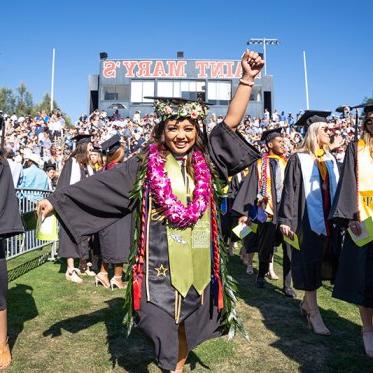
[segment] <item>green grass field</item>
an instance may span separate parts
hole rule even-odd
[[[66,282],[60,264],[48,262],[11,282],[9,293],[9,331],[14,361],[8,372],[160,372],[155,363],[151,343],[137,331],[127,339],[122,323],[123,291],[117,290],[113,291],[95,287],[93,278],[86,278],[84,284],[78,285]],[[319,301],[324,319],[334,335],[328,337],[316,336],[307,327],[306,321],[300,316],[299,307],[300,291],[297,300],[288,299],[280,292],[282,281],[270,281],[265,289],[255,289],[255,276],[247,276],[238,256],[233,256],[230,262],[231,272],[239,284],[239,311],[251,338],[249,343],[239,336],[229,343],[225,337],[205,342],[190,354],[185,371],[208,372],[373,372],[373,360],[366,357],[363,351],[358,308],[331,298],[331,287],[327,285],[320,290]],[[281,275],[281,256],[276,254],[276,272]],[[11,260],[8,266],[15,267]]]

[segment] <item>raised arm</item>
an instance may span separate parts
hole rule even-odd
[[[232,130],[236,130],[242,119],[246,111],[254,83],[254,79],[260,72],[264,65],[264,62],[258,53],[247,50],[244,54],[241,61],[242,70],[243,74],[234,96],[231,101],[224,121]]]

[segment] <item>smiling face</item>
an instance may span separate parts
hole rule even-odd
[[[269,151],[276,155],[281,156],[285,153],[285,146],[284,139],[282,136],[278,136],[269,141],[267,145],[269,149]]]
[[[166,123],[164,129],[164,133],[165,143],[169,150],[174,154],[179,155],[183,155],[189,152],[196,142],[197,136],[197,131],[195,125],[191,120],[187,119],[178,120],[174,119],[169,119]]]

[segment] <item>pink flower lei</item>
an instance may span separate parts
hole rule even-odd
[[[152,195],[156,203],[161,209],[163,214],[172,226],[183,229],[194,226],[206,210],[208,206],[211,192],[211,173],[204,157],[201,151],[197,150],[193,151],[192,158],[192,163],[194,171],[195,185],[192,201],[186,206],[173,194],[170,180],[167,176],[165,169],[165,159],[162,158],[157,144],[151,144],[149,148],[149,155],[146,178]]]

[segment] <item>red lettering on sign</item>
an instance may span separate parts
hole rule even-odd
[[[242,76],[242,69],[241,62],[237,62],[235,73],[235,78],[241,78]]]
[[[198,71],[198,78],[207,78],[206,69],[208,66],[209,65],[209,61],[196,61],[195,64],[195,66]]]
[[[136,75],[138,77],[150,77],[150,73],[151,61],[139,61],[138,64],[138,69]]]
[[[223,78],[224,76],[224,62],[222,61],[212,61],[210,62],[211,74],[211,78],[214,79],[219,78]]]
[[[187,63],[186,61],[167,61],[168,69],[168,77],[173,77],[184,78],[186,77],[185,68],[185,67]]]
[[[102,73],[104,78],[109,79],[116,78],[116,63],[113,61],[104,61],[103,64],[103,69]]]
[[[234,62],[232,61],[227,61],[225,62],[226,70],[225,78],[229,78],[229,79],[233,78],[233,68]]]
[[[167,77],[167,75],[164,68],[163,61],[155,61],[155,64],[152,76],[155,77]]]
[[[135,77],[134,70],[137,65],[137,61],[122,61],[123,66],[127,69],[127,71],[124,75],[126,76],[124,77],[130,78]]]

